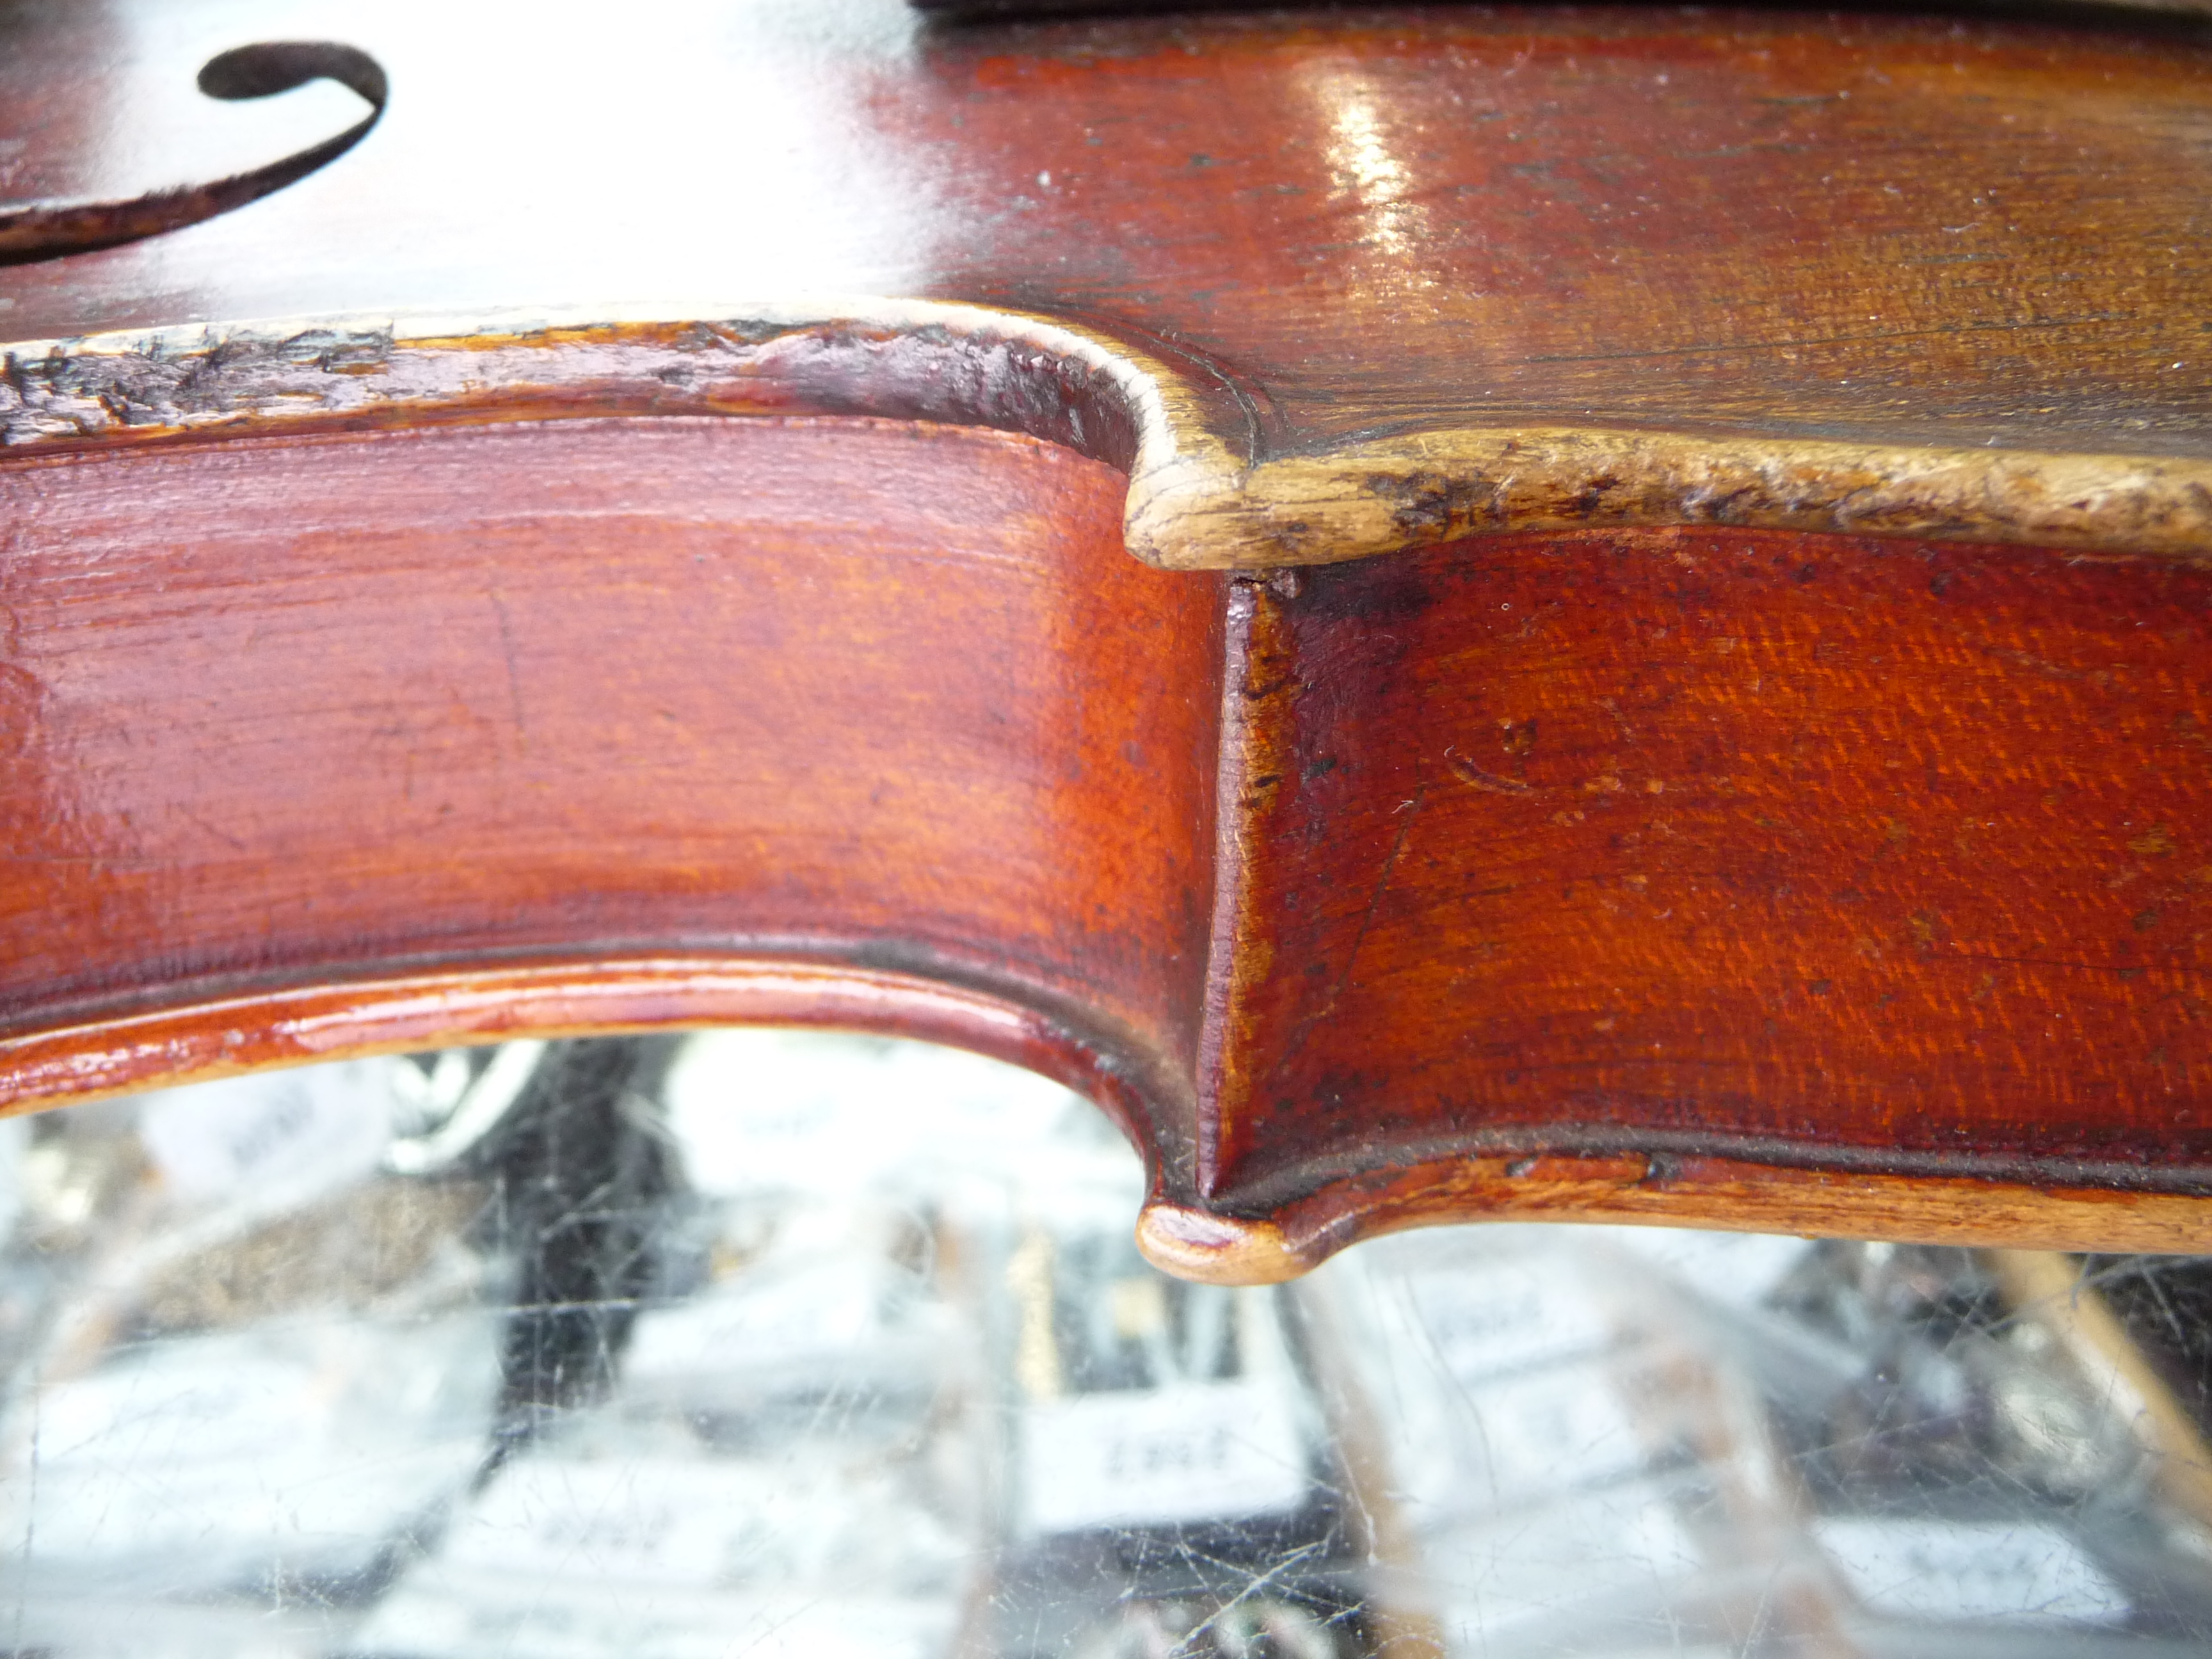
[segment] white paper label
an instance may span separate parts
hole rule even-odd
[[[1643,1463],[1643,1449],[1623,1403],[1601,1365],[1587,1364],[1520,1376],[1492,1382],[1468,1395],[1479,1420],[1488,1476],[1486,1497],[1494,1503],[1597,1484],[1634,1472]]]
[[[447,1565],[471,1569],[708,1586],[723,1577],[734,1535],[744,1531],[749,1491],[712,1462],[685,1463],[639,1457],[594,1462],[540,1456],[512,1462],[454,1527],[444,1551]]]
[[[889,1474],[856,1473],[833,1460],[781,1464],[708,1456],[633,1455],[599,1457],[538,1455],[513,1461],[452,1525],[441,1553],[441,1568],[457,1575],[533,1576],[545,1580],[788,1591],[805,1585],[829,1593],[858,1582],[905,1591],[950,1587],[968,1552],[942,1521],[915,1503]]]
[[[171,1190],[191,1201],[252,1195],[274,1203],[300,1203],[368,1174],[378,1165],[391,1132],[391,1094],[387,1081],[389,1060],[347,1062],[234,1079],[147,1095],[140,1103],[141,1141]]]
[[[851,1257],[827,1261],[759,1284],[743,1279],[672,1309],[651,1310],[639,1317],[625,1362],[625,1376],[634,1386],[649,1380],[713,1374],[763,1363],[832,1364],[883,1334],[888,1276],[878,1261]]]
[[[2126,1599],[2073,1540],[2055,1528],[2033,1522],[1960,1522],[1911,1518],[1855,1517],[1824,1519],[1815,1523],[1816,1534],[1858,1598],[1876,1613],[1915,1620],[2022,1620],[2107,1622],[2124,1619],[2130,1608]]]
[[[37,1467],[0,1469],[0,1536],[34,1539],[37,1557],[52,1565],[160,1558],[164,1582],[193,1589],[219,1586],[277,1562],[347,1564],[374,1558],[395,1528],[461,1490],[483,1459],[497,1380],[496,1324],[489,1316],[465,1315],[399,1328],[331,1320],[126,1347],[87,1374],[50,1384],[8,1425],[9,1437]]]
[[[1485,1262],[1479,1271],[1420,1273],[1411,1279],[1412,1297],[1423,1329],[1452,1376],[1464,1381],[1581,1357],[1608,1346],[1614,1335],[1571,1261],[1541,1259]]]
[[[1248,1382],[1187,1384],[1158,1390],[1108,1392],[1043,1402],[1030,1408],[1024,1423],[1024,1488],[1030,1524],[1040,1533],[1231,1518],[1285,1511],[1297,1506],[1309,1489],[1308,1458],[1290,1398],[1282,1389]]]
[[[1816,1249],[1814,1241],[1793,1237],[1722,1233],[1658,1227],[1612,1226],[1588,1228],[1582,1236],[1586,1243],[1611,1246],[1660,1268],[1710,1301],[1735,1309],[1758,1305]]]
[[[346,1650],[411,1656],[410,1659],[483,1659],[486,1655],[533,1659],[931,1659],[949,1650],[957,1622],[955,1601],[890,1597],[851,1591],[767,1596],[746,1596],[597,1581],[586,1575],[550,1579],[431,1571],[410,1575],[382,1604]]]
[[[1423,1556],[1438,1595],[1449,1654],[1484,1655],[1510,1627],[1548,1620],[1587,1620],[1595,1602],[1644,1604],[1702,1571],[1703,1559],[1659,1485],[1639,1483],[1431,1534],[1423,1540]],[[1509,1645],[1510,1652],[1618,1653],[1620,1649],[1572,1643],[1534,1643],[1524,1634]],[[1655,1655],[1673,1650],[1662,1644],[1648,1650]]]

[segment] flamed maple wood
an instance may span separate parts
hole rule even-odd
[[[2148,30],[1751,14],[1447,9],[934,27],[858,0],[714,36],[688,11],[666,19],[732,134],[769,106],[781,170],[732,173],[726,212],[698,213],[685,168],[634,168],[587,244],[548,242],[520,163],[493,193],[439,88],[471,52],[465,20],[246,1],[179,38],[349,40],[392,89],[377,130],[309,179],[174,234],[7,271],[0,592],[0,1092],[30,1106],[239,1067],[503,1034],[787,1018],[927,1033],[1042,1067],[1101,1101],[1152,1165],[1141,1241],[1163,1266],[1225,1281],[1282,1278],[1375,1229],[1488,1214],[1624,1218],[2083,1249],[2202,1249],[2212,1212],[2212,464],[2201,335],[2212,65],[2194,25]],[[159,64],[101,30],[151,13],[27,7],[0,75],[33,78],[29,174],[99,185],[99,146],[34,70],[60,61],[119,100]],[[470,96],[488,131],[580,65],[550,60]],[[765,299],[616,304],[675,283]],[[658,82],[637,130],[688,118]]]

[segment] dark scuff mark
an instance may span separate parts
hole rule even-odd
[[[1363,482],[1367,491],[1393,504],[1393,526],[1411,543],[1445,542],[1486,529],[1502,527],[1508,520],[1500,483],[1480,477],[1455,477],[1437,472],[1417,471],[1403,475],[1375,473]]]

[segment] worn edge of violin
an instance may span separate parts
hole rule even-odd
[[[2010,448],[1889,445],[1700,429],[1453,422],[1310,453],[1261,454],[1228,371],[1048,317],[925,300],[826,298],[794,302],[443,317],[426,314],[200,325],[0,345],[0,439],[9,453],[184,436],[233,436],[397,419],[496,420],[613,411],[868,414],[999,427],[1066,444],[1129,473],[1124,538],[1132,555],[1164,570],[1260,570],[1329,562],[1524,531],[1710,526],[2022,544],[2070,550],[2203,560],[2212,556],[2212,459]]]

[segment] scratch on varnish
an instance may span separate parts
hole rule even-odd
[[[1446,762],[1454,775],[1470,787],[1488,793],[1518,798],[1533,797],[1537,792],[1534,787],[1525,782],[1500,776],[1483,770],[1462,756],[1446,756]]]
[[[179,803],[173,803],[171,809],[211,837],[224,843],[235,852],[247,851],[245,842]]]
[[[1425,800],[1425,785],[1418,788],[1413,799],[1404,806],[1405,817],[1374,887],[1341,971],[1334,983],[1324,1006],[1323,1016],[1334,1005],[1343,987],[1349,982],[1381,901],[1399,862],[1414,823]]]
[[[526,749],[526,721],[524,712],[510,616],[503,597],[495,591],[489,597],[496,616],[518,748]]]

